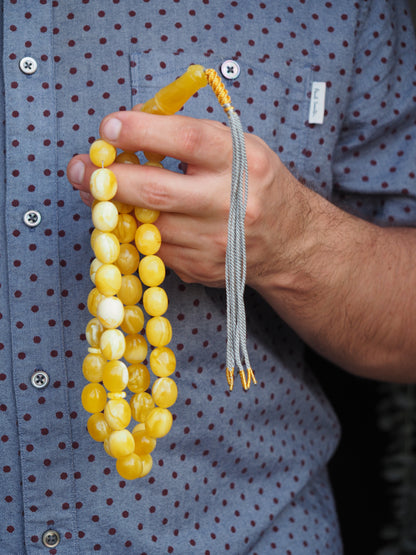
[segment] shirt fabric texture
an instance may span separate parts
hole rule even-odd
[[[211,0],[158,2],[133,0],[7,1],[3,3],[2,23],[1,110],[4,127],[0,137],[2,152],[0,199],[0,552],[14,554],[130,553],[341,554],[342,546],[326,466],[340,438],[337,418],[305,362],[303,343],[253,291],[247,290],[248,348],[258,384],[245,393],[238,382],[230,394],[224,372],[226,326],[224,291],[184,284],[170,271],[164,283],[170,301],[168,315],[175,331],[171,345],[177,356],[178,399],[172,410],[175,419],[170,434],[157,442],[152,473],[131,483],[118,477],[113,459],[86,432],[87,415],[80,403],[84,381],[81,366],[88,347],[83,330],[91,317],[85,304],[92,285],[89,277],[91,214],[65,179],[66,164],[75,153],[87,152],[104,116],[146,100],[196,62],[218,70],[226,59],[235,59],[242,70],[237,80],[224,80],[246,131],[261,136],[300,180],[337,205],[379,225],[416,225],[415,54],[412,24],[405,2],[397,0],[255,2]],[[188,102],[182,114],[200,118],[227,120],[208,86]],[[326,83],[324,124],[308,124],[311,87],[315,81]],[[60,532],[58,547],[49,550],[41,543],[42,533],[50,528]],[[51,381],[45,389],[34,389],[30,380],[35,369],[47,372]],[[21,72],[18,62],[29,55],[39,64],[33,75]],[[29,228],[22,219],[28,210],[40,211],[40,225]],[[179,161],[165,160],[165,167],[178,172]]]

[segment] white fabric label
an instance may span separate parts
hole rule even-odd
[[[312,84],[310,105],[309,114],[309,123],[316,124],[323,124],[325,107],[326,82],[313,82]]]

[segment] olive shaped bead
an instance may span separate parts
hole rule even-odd
[[[120,246],[120,252],[118,257],[115,263],[120,270],[123,275],[132,274],[137,270],[139,263],[140,257],[138,252],[135,246],[131,244],[127,243],[121,243]]]
[[[117,238],[113,233],[109,232],[102,232],[95,237],[93,247],[94,253],[97,258],[103,263],[114,263],[117,259],[120,253],[120,244]]]
[[[128,368],[128,373],[129,377],[127,386],[129,390],[135,393],[146,391],[150,385],[150,374],[148,368],[143,364],[139,363],[137,364],[131,364]]]
[[[135,243],[137,248],[139,252],[145,255],[153,255],[159,250],[161,243],[161,237],[160,233],[158,229],[155,225],[151,224],[141,224],[137,229],[135,236]]]
[[[144,315],[142,310],[139,306],[136,305],[124,306],[124,317],[122,322],[120,326],[123,331],[127,334],[135,334],[139,333],[142,329],[144,325]]]
[[[106,167],[110,165],[115,161],[117,154],[116,148],[112,145],[101,139],[98,139],[92,143],[90,148],[89,155],[92,163],[97,166],[101,168],[102,166]]]
[[[90,278],[94,285],[95,285],[96,281],[95,280],[96,273],[100,266],[102,266],[103,263],[96,258],[94,258],[90,265]]]
[[[83,389],[81,396],[82,405],[84,409],[88,412],[93,413],[101,412],[104,408],[106,404],[106,393],[105,389],[101,384],[97,383],[88,383]]]
[[[176,401],[178,393],[177,387],[176,383],[172,379],[165,377],[164,378],[160,378],[155,381],[152,387],[152,394],[154,401],[156,405],[163,408],[167,408],[173,405]]]
[[[166,272],[164,263],[158,256],[154,255],[148,255],[141,260],[139,264],[139,275],[141,280],[146,286],[151,287],[160,285],[163,281],[165,277]]]
[[[129,379],[129,373],[126,365],[122,361],[118,360],[114,360],[106,363],[103,368],[102,373],[102,379],[104,387],[110,392],[122,392],[126,387],[128,383]]]
[[[97,270],[95,274],[95,284],[100,293],[106,296],[112,296],[118,293],[121,287],[122,281],[122,276],[120,270],[116,265],[112,264],[101,264]]]
[[[144,454],[146,455],[141,455],[141,459],[143,464],[143,468],[142,473],[140,477],[144,477],[145,476],[151,471],[153,464],[153,460],[151,454]]]
[[[139,422],[144,422],[147,417],[151,411],[155,406],[152,396],[146,392],[141,392],[133,395],[130,400],[130,405],[133,419]]]
[[[112,202],[108,201],[99,201],[93,206],[92,211],[92,220],[95,228],[103,232],[109,232],[113,231],[116,227],[119,219],[119,215],[116,206]]]
[[[135,443],[135,454],[142,455],[149,454],[153,451],[156,446],[156,439],[147,435],[146,433],[145,426],[142,422],[134,428],[132,433]]]
[[[114,229],[113,233],[114,233],[121,243],[129,243],[134,240],[137,228],[137,224],[136,220],[132,215],[128,214],[119,214],[117,224]]]
[[[170,375],[175,371],[176,367],[176,358],[174,352],[170,348],[166,347],[158,347],[153,350],[150,355],[149,363],[152,371],[156,376],[161,377],[166,377]]]
[[[117,459],[116,463],[116,467],[117,471],[121,477],[127,480],[133,480],[143,476],[143,462],[141,457],[135,453],[133,453],[126,456]]]
[[[171,341],[172,335],[172,330],[171,325],[168,319],[162,316],[156,316],[149,320],[146,326],[146,336],[148,341],[152,346],[159,347],[167,345]]]
[[[150,287],[143,293],[143,305],[147,313],[151,316],[159,316],[163,315],[166,311],[168,307],[168,298],[165,290],[159,287]]]
[[[97,307],[97,317],[102,324],[106,328],[115,328],[119,326],[122,322],[124,317],[124,309],[123,304],[119,298],[115,297],[104,297],[99,303]]]
[[[105,419],[113,430],[121,430],[127,427],[130,422],[131,418],[131,411],[129,403],[123,399],[109,399],[105,405],[104,412]]]
[[[87,306],[89,311],[91,315],[96,316],[97,312],[98,304],[106,297],[100,293],[97,288],[93,288],[90,292],[87,299]]]
[[[90,178],[90,191],[95,200],[102,201],[107,201],[111,200],[115,196],[118,187],[116,177],[114,173],[108,169],[98,169],[93,172]]]
[[[88,353],[85,357],[83,361],[82,369],[84,377],[90,382],[101,382],[102,380],[104,367],[107,361],[100,351],[99,353]]]
[[[87,341],[90,346],[95,348],[99,347],[100,339],[101,335],[104,330],[104,328],[100,321],[96,318],[92,318],[88,323],[86,327],[85,333]]]
[[[141,283],[138,277],[132,274],[122,276],[122,281],[120,289],[118,293],[118,297],[124,305],[134,305],[138,303],[142,295],[143,288]]]
[[[90,416],[87,423],[87,428],[90,435],[95,441],[100,442],[104,442],[109,436],[111,432],[111,428],[106,421],[104,416],[102,412],[98,412],[100,413],[95,413]]]
[[[124,358],[130,363],[140,363],[145,360],[147,355],[148,347],[146,340],[142,335],[138,334],[132,334],[126,336],[125,341],[126,344],[124,354]]]
[[[120,430],[115,430],[111,432],[108,438],[108,447],[113,457],[117,458],[121,457],[126,456],[134,452],[135,448],[135,441],[131,432],[126,429]]]
[[[159,438],[163,437],[168,434],[171,428],[173,420],[172,415],[168,409],[159,407],[155,407],[149,414],[144,422],[145,426],[146,433],[151,437],[155,438]]]
[[[126,344],[124,335],[120,330],[116,329],[108,329],[103,332],[100,339],[100,348],[104,356],[109,360],[115,360],[119,359],[123,356]]]
[[[136,207],[134,210],[135,216],[138,221],[142,223],[149,223],[147,224],[154,223],[160,215],[160,211],[151,209]]]

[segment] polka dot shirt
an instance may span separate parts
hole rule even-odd
[[[65,179],[65,168],[73,154],[87,151],[104,116],[150,98],[194,62],[218,69],[225,60],[235,59],[241,71],[237,79],[225,79],[246,131],[261,136],[300,180],[341,207],[381,225],[412,225],[416,224],[415,137],[416,104],[413,31],[405,3],[399,0],[245,2],[214,0],[152,2],[148,0],[4,0],[1,36],[3,51],[1,109],[4,128],[0,138],[4,158],[0,192],[0,551],[12,553],[101,553],[300,554],[340,554],[342,550],[335,511],[325,467],[340,437],[336,416],[304,362],[302,342],[254,292],[247,291],[248,347],[259,384],[246,393],[236,386],[230,394],[224,376],[225,336],[225,292],[182,283],[170,272],[165,282],[170,300],[168,315],[174,330],[172,343],[178,362],[175,377],[179,390],[171,433],[157,443],[151,474],[133,482],[120,479],[113,461],[86,432],[87,415],[79,402],[85,382],[80,368],[88,347],[84,330],[90,317],[85,303],[92,285],[89,279],[91,214]],[[195,117],[225,119],[208,87],[189,101],[183,113]],[[323,124],[310,123],[308,116],[315,82],[326,84]],[[165,166],[177,170],[178,162],[170,159]]]

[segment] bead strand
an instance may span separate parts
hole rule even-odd
[[[91,414],[87,424],[88,432],[95,441],[102,442],[106,453],[115,458],[117,471],[125,480],[146,476],[152,468],[152,452],[156,446],[156,440],[163,437],[170,431],[173,419],[169,408],[175,403],[177,396],[177,384],[169,377],[176,368],[175,354],[168,346],[172,336],[171,324],[164,315],[168,306],[168,298],[161,285],[165,277],[165,265],[157,254],[161,244],[160,232],[155,224],[159,211],[132,207],[114,200],[117,189],[117,178],[108,167],[114,162],[140,164],[135,153],[122,152],[118,156],[115,148],[101,139],[90,145],[90,160],[99,168],[91,175],[90,188],[94,201],[92,209],[93,230],[91,244],[95,257],[90,266],[90,277],[95,286],[88,296],[88,309],[93,317],[86,326],[86,337],[90,347],[83,363],[83,375],[89,383],[83,388],[82,401],[84,409]],[[145,363],[148,353],[148,343],[151,347],[149,362],[154,381]],[[143,307],[149,318],[145,327],[145,315],[137,303],[143,298]],[[130,431],[131,418],[138,423]],[[126,387],[132,394],[127,401]],[[143,295],[143,284],[146,288]],[[146,339],[143,334],[144,325]]]

